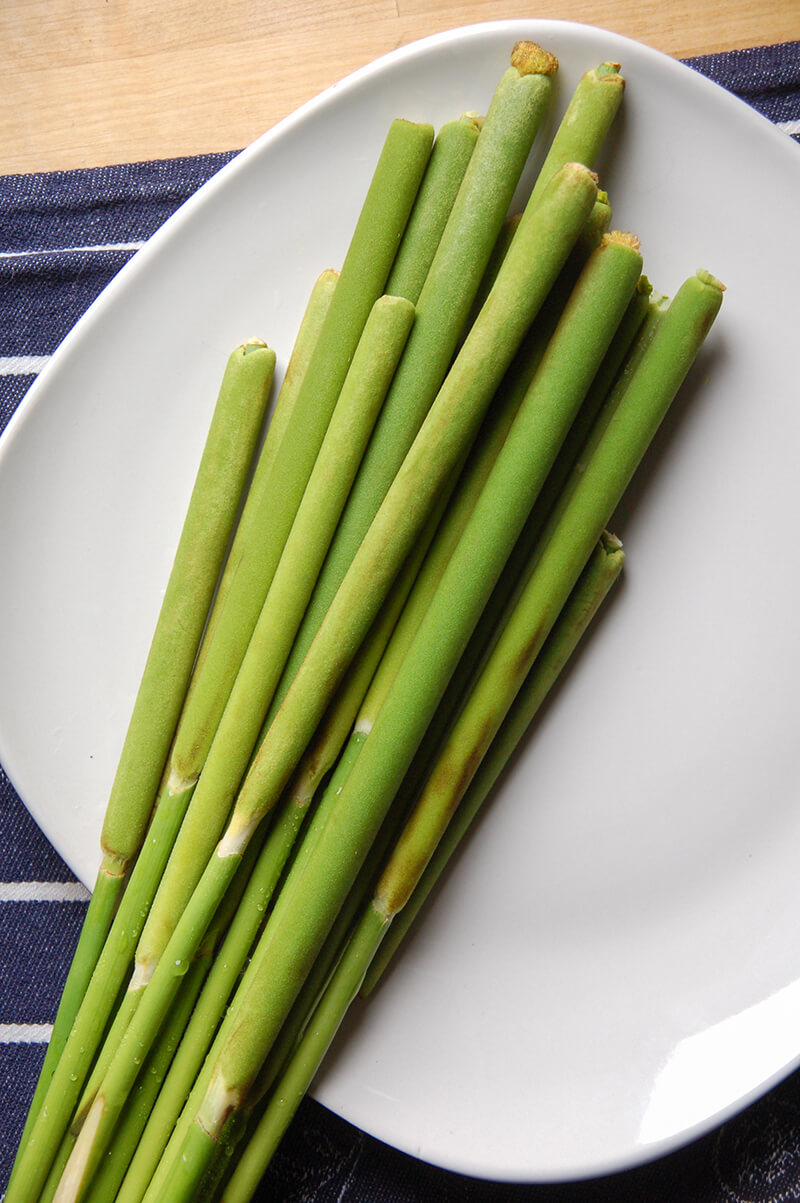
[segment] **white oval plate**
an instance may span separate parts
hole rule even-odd
[[[674,61],[610,33],[558,22],[514,21],[461,29],[402,49],[350,77],[274,129],[203,187],[122,271],[65,342],[24,402],[0,445],[0,556],[6,584],[0,594],[0,757],[36,819],[84,882],[94,880],[100,820],[225,357],[242,338],[263,334],[285,359],[312,281],[323,267],[340,264],[386,128],[394,115],[440,123],[466,108],[484,110],[516,39],[533,37],[561,59],[559,107],[583,70],[608,58],[622,62],[629,94],[602,173],[620,225],[640,233],[648,274],[666,293],[703,265],[729,285],[721,319],[615,525],[630,554],[624,583],[485,820],[384,988],[348,1025],[316,1087],[317,1098],[367,1131],[424,1159],[471,1174],[509,1180],[551,1180],[623,1168],[670,1149],[712,1126],[788,1072],[800,1054],[800,826],[796,753],[799,593],[796,354],[800,153],[745,105]]]

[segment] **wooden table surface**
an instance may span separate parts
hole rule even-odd
[[[0,0],[0,73],[5,89],[0,174],[109,164],[243,147],[303,102],[371,59],[428,34],[480,21],[519,17],[560,18],[592,24],[626,35],[678,57],[800,38],[798,0],[569,0],[533,5],[514,0],[274,0],[257,5],[241,0]]]

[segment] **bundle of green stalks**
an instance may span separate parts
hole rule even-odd
[[[612,209],[592,169],[624,95],[618,64],[603,63],[582,77],[543,161],[523,214],[507,215],[553,93],[557,62],[537,45],[520,43],[484,117],[466,113],[439,129],[399,120],[391,125],[341,271],[323,273],[311,294],[261,450],[257,452],[276,356],[261,342],[246,343],[230,357],[108,808],[100,872],[6,1197],[7,1203],[174,1203],[195,1199],[245,1203],[252,1195],[352,1000],[373,987],[621,571],[624,553],[606,527],[719,310],[723,286],[703,270],[687,280],[669,303],[645,278],[637,237],[609,229]]]

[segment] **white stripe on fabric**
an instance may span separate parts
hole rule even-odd
[[[87,902],[91,896],[89,892],[81,882],[31,882],[0,882],[0,903],[29,902]]]
[[[10,357],[0,357],[0,376],[34,375],[39,373],[49,361],[52,356],[12,356]]]
[[[107,244],[85,245],[70,247],[64,247],[36,250],[14,251],[0,252],[0,260],[7,259],[40,257],[73,253],[83,253],[92,252],[138,250],[145,245],[144,241],[136,241]]]
[[[27,1044],[48,1043],[54,1026],[50,1024],[0,1024],[0,1044]]]
[[[777,128],[791,135],[800,134],[800,119],[795,120],[776,123]]]

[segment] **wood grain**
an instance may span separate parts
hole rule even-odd
[[[254,7],[243,0],[187,0],[177,5],[165,0],[1,0],[0,5],[0,68],[5,84],[4,127],[0,158],[0,174],[107,164],[239,148],[248,143],[302,103],[373,58],[430,33],[485,20],[535,16],[581,21],[624,34],[678,57],[786,40],[800,36],[795,6],[782,0],[727,0],[689,5],[683,0],[570,0],[532,5],[516,0],[316,0],[280,0]]]

